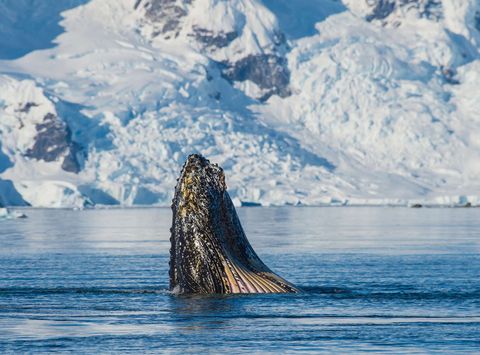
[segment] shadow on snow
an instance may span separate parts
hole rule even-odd
[[[54,39],[64,32],[64,29],[60,23],[63,19],[62,12],[87,3],[90,0],[5,0],[0,2],[0,60],[13,60],[21,57],[35,50],[51,48],[55,46]]]
[[[263,0],[264,5],[276,16],[279,22],[280,28],[288,38],[293,40],[314,35],[316,33],[315,24],[324,20],[332,15],[345,11],[346,7],[341,3],[336,1],[330,0]]]

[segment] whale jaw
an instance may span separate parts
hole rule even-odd
[[[248,242],[232,202],[227,191],[223,170],[200,155],[190,155],[187,160],[178,180],[172,205],[173,216],[171,232],[170,267],[170,290],[179,294],[217,294],[240,293],[283,293],[298,292],[297,288],[273,272],[262,262]]]

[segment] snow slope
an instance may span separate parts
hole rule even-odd
[[[480,52],[480,4],[477,0],[357,1],[314,0],[293,2],[281,0],[98,0],[65,2],[60,6],[55,0],[3,1],[8,10],[0,13],[0,44],[7,43],[0,52],[0,202],[52,207],[83,207],[97,204],[144,205],[169,205],[178,172],[187,155],[198,151],[225,168],[229,190],[236,204],[404,204],[425,203],[445,205],[477,204],[480,193]],[[51,19],[35,41],[31,41],[42,18]],[[62,17],[61,23],[51,23],[55,15]]]

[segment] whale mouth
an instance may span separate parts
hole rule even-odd
[[[170,290],[176,293],[201,293],[206,294],[221,293],[283,293],[298,292],[297,288],[270,270],[259,258],[247,240],[234,206],[228,194],[223,169],[216,164],[212,164],[201,155],[194,154],[188,157],[178,180],[172,205],[173,216],[171,232],[170,267]]]

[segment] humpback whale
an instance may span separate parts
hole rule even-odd
[[[176,185],[172,206],[173,217],[171,231],[170,267],[169,271],[170,289],[174,294],[221,294],[244,293],[294,293],[299,291],[296,287],[270,270],[259,258],[247,240],[234,206],[228,194],[223,169],[200,155],[194,154],[187,158]]]

